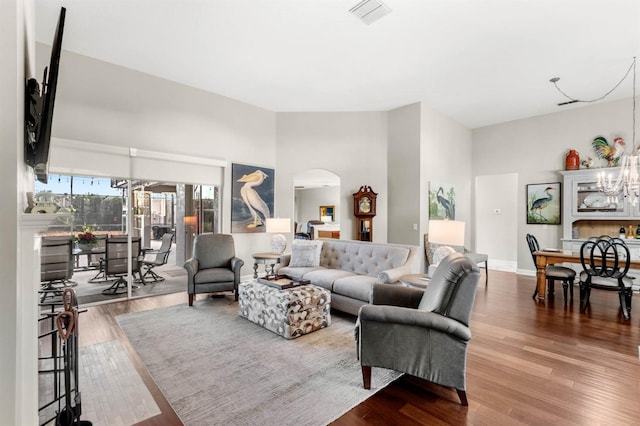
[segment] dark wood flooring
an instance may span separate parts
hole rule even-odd
[[[591,298],[591,310],[585,314],[580,313],[577,286],[574,302],[564,307],[561,286],[554,298],[538,304],[531,298],[536,278],[490,270],[488,287],[481,278],[471,323],[473,337],[468,351],[467,383],[468,407],[461,406],[454,390],[436,386],[419,379],[404,376],[380,391],[336,420],[335,425],[447,425],[586,424],[631,425],[640,422],[640,406],[637,401],[640,390],[640,364],[639,357],[640,333],[640,296],[635,294],[631,319],[625,322],[620,314],[616,293],[593,290]],[[127,350],[138,372],[156,400],[163,414],[139,423],[145,425],[177,425],[181,423],[153,381],[115,321],[116,315],[188,302],[185,292],[95,306],[83,314],[80,344],[85,345],[119,338]]]

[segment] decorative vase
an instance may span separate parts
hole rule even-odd
[[[566,170],[578,170],[580,165],[580,159],[579,155],[576,150],[570,149],[566,156],[565,167]]]

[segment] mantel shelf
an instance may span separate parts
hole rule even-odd
[[[66,219],[71,219],[72,217],[71,213],[35,213],[31,214],[23,213],[22,212],[20,222],[21,224],[21,228],[25,230],[29,229],[37,231],[46,231],[49,225],[57,219],[63,218]]]

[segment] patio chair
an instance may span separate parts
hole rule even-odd
[[[140,274],[141,258],[141,237],[136,237],[132,238],[131,247],[131,258],[129,259],[128,244],[128,236],[118,236],[116,237],[111,237],[106,240],[106,249],[104,261],[104,268],[106,277],[115,277],[114,283],[108,288],[101,292],[105,295],[113,295],[127,292],[127,281],[124,277],[128,276],[129,262],[131,260],[131,270],[132,274]],[[140,287],[134,284],[131,289],[137,289]],[[144,278],[140,276],[141,281],[144,283]]]
[[[109,237],[106,235],[96,235],[96,254],[92,254],[88,255],[88,264],[89,268],[98,270],[95,276],[88,280],[89,283],[98,283],[107,281],[104,271],[104,259],[106,247],[106,239]]]
[[[163,281],[165,278],[157,274],[153,269],[166,264],[170,253],[174,234],[170,233],[165,233],[162,237],[161,247],[157,250],[148,250],[144,253],[156,256],[152,259],[143,259],[141,267],[147,268],[142,275],[142,277],[155,282]]]
[[[63,289],[73,284],[70,280],[73,275],[73,268],[72,241],[70,237],[43,237],[41,244],[41,252],[40,256],[41,262],[41,303],[48,297],[54,297],[62,294]]]

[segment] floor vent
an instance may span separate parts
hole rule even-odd
[[[369,25],[391,12],[390,8],[379,0],[363,0],[349,10],[349,12],[366,24]]]

